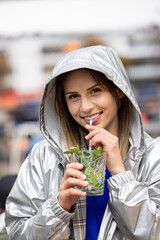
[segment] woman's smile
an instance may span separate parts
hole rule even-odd
[[[90,124],[90,120],[92,119],[92,123],[93,125],[98,122],[101,117],[103,113],[104,112],[99,112],[101,113],[96,113],[89,116],[82,117],[84,120],[86,124]]]
[[[118,126],[117,104],[114,98],[107,88],[103,85],[95,81],[91,74],[85,69],[80,69],[72,71],[68,74],[64,82],[64,91],[65,97],[69,112],[77,123],[84,127],[90,123],[90,119],[92,119],[92,124],[98,126],[107,130],[115,134],[117,130]]]

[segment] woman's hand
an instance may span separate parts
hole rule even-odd
[[[78,163],[70,163],[68,164],[67,164],[65,173],[63,178],[62,179],[60,187],[60,190],[58,198],[59,203],[62,208],[69,212],[69,211],[71,208],[77,201],[80,197],[85,196],[87,194],[79,189],[75,189],[74,186],[77,186],[84,187],[88,186],[88,182],[85,181],[86,177],[80,170],[83,168],[83,165]]]
[[[100,146],[105,149],[106,155],[106,164],[108,169],[112,176],[125,171],[122,158],[120,153],[118,137],[117,137],[113,135],[109,132],[104,129],[105,128],[101,128],[91,125],[86,125],[86,129],[91,132],[86,136],[86,140],[91,140],[91,147],[96,147],[96,148]]]

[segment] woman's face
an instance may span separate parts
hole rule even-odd
[[[92,119],[92,124],[99,127],[104,128],[113,134],[117,135],[118,131],[118,123],[117,106],[116,102],[114,98],[111,94],[108,89],[104,88],[104,86],[96,83],[96,82],[88,71],[84,69],[79,69],[69,73],[66,78],[64,82],[64,92],[67,105],[70,113],[77,123],[78,123],[85,128],[85,125],[90,123],[90,119]]]

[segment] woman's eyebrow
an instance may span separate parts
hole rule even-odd
[[[65,95],[70,94],[77,94],[77,92],[75,91],[72,91],[64,93]],[[86,90],[88,91],[93,88],[101,84],[97,84],[97,83],[93,85]]]
[[[96,84],[98,83],[95,84],[87,89],[87,91],[101,84]]]
[[[71,92],[68,92],[64,93],[65,95],[70,94],[77,94],[77,92],[75,91]]]

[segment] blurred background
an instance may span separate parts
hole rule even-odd
[[[21,165],[29,151],[32,140],[40,138],[39,125],[39,106],[44,87],[55,64],[66,52],[83,47],[100,44],[108,46],[114,49],[120,56],[124,64],[140,106],[146,131],[153,137],[160,135],[160,0],[122,0],[124,1],[114,0],[110,1],[106,0],[28,0],[0,0],[0,178],[5,175],[10,174],[17,174]]]

